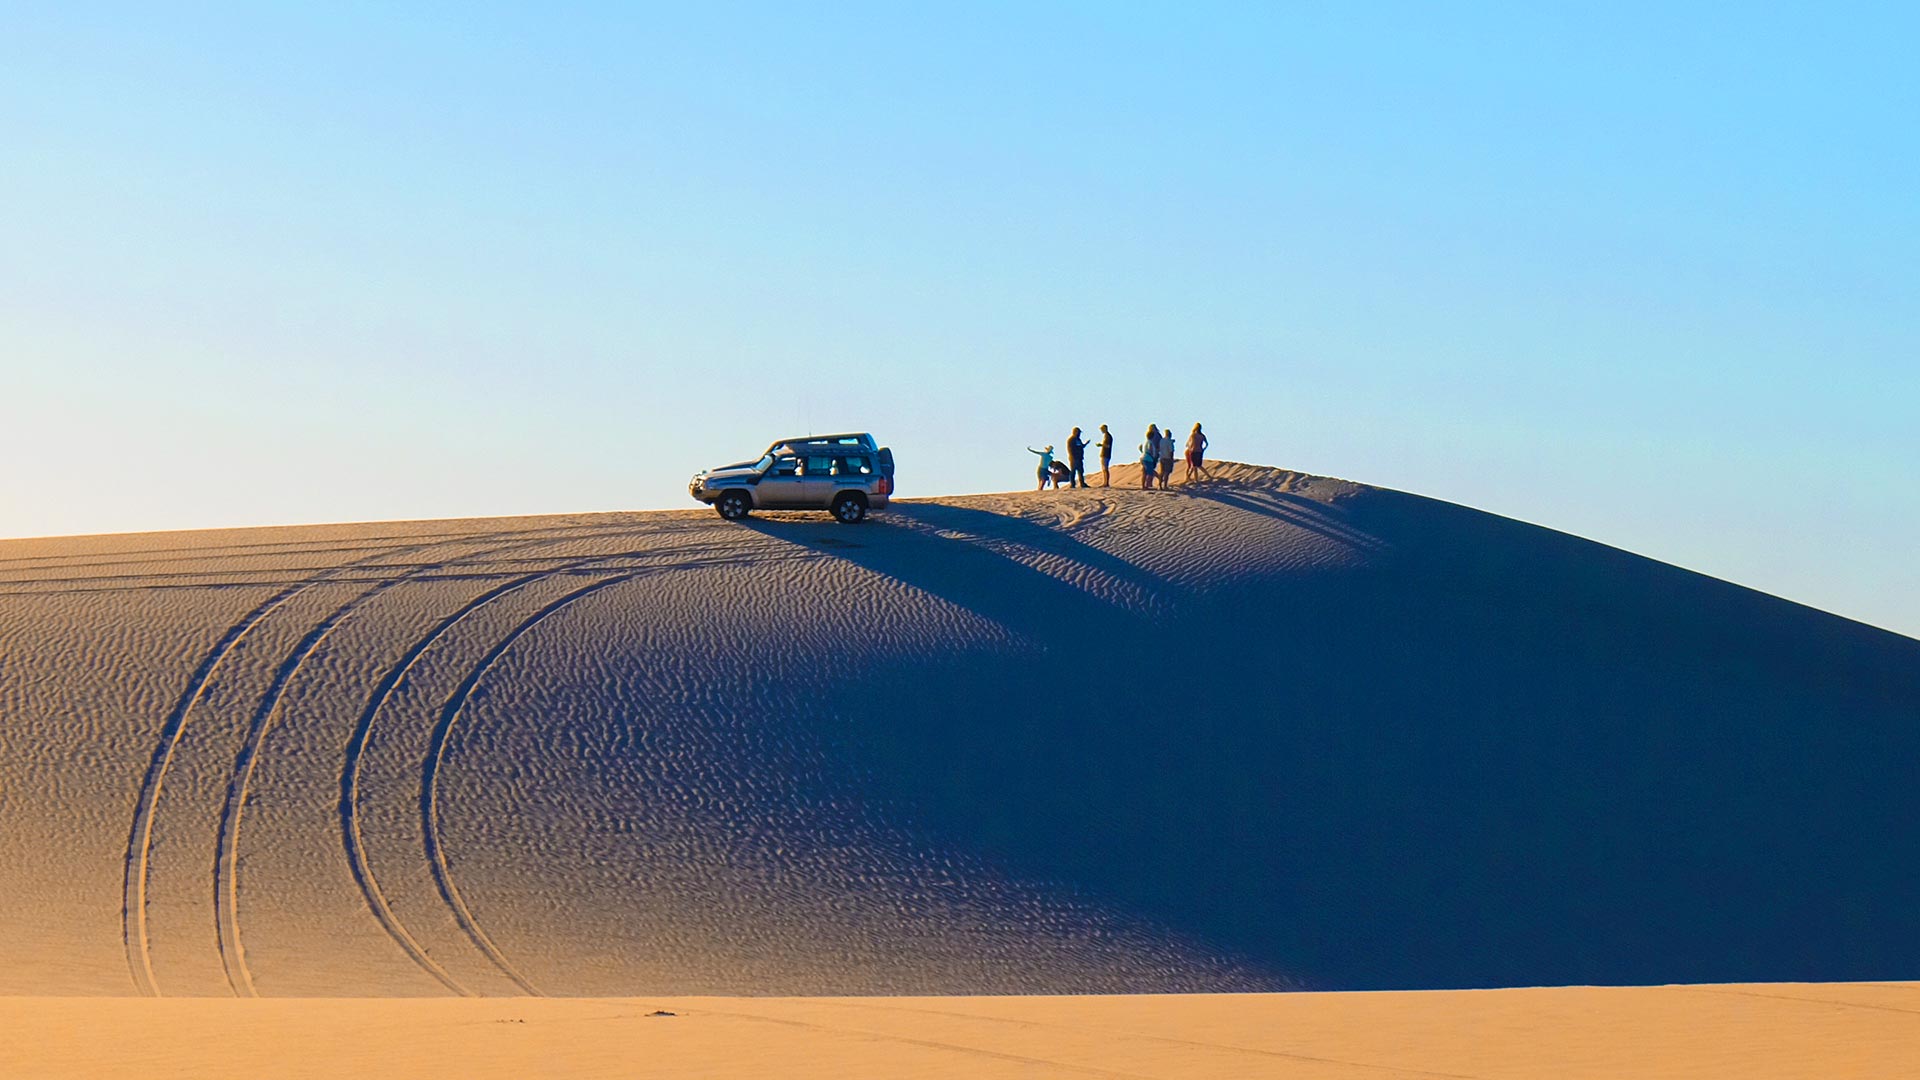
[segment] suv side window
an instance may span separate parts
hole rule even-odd
[[[837,459],[835,463],[834,475],[841,477],[850,477],[871,475],[871,464],[865,456],[848,456]]]
[[[830,456],[811,456],[806,459],[806,475],[816,477],[826,477],[830,472],[833,460]]]
[[[777,457],[770,474],[776,477],[789,477],[799,475],[800,459],[793,457]]]

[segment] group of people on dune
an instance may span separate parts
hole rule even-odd
[[[1114,438],[1106,424],[1100,424],[1098,440],[1083,439],[1081,428],[1074,426],[1067,441],[1067,461],[1056,460],[1052,443],[1041,449],[1027,448],[1040,457],[1037,473],[1039,491],[1051,486],[1090,487],[1085,468],[1086,451],[1090,447],[1098,448],[1103,486],[1111,487],[1110,469]],[[1143,489],[1168,488],[1174,467],[1176,440],[1170,424],[1164,431],[1158,426],[1150,424],[1139,447]],[[1211,476],[1205,466],[1205,453],[1209,441],[1197,421],[1186,441],[1184,483]]]

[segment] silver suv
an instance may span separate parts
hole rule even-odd
[[[754,510],[827,510],[843,524],[863,521],[870,509],[885,508],[894,488],[894,459],[890,448],[880,447],[869,433],[809,436],[775,441],[757,461],[736,463],[696,473],[688,485],[692,497],[715,507],[723,518],[739,521]]]

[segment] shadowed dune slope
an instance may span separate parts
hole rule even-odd
[[[1115,488],[903,502],[859,528],[801,515],[729,524],[704,511],[247,530],[0,542],[0,865],[7,897],[0,994],[325,995],[1038,993],[1890,979],[1920,976],[1920,642],[1575,538],[1427,499],[1271,469],[1221,464],[1217,482],[1144,493],[1118,468]]]

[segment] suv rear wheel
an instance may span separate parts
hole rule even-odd
[[[853,492],[843,492],[835,497],[831,505],[831,511],[836,520],[845,524],[854,524],[863,521],[868,511],[868,503],[863,495]]]
[[[730,490],[721,494],[714,504],[717,511],[723,518],[732,521],[744,519],[748,516],[752,508],[751,501],[744,491]]]

